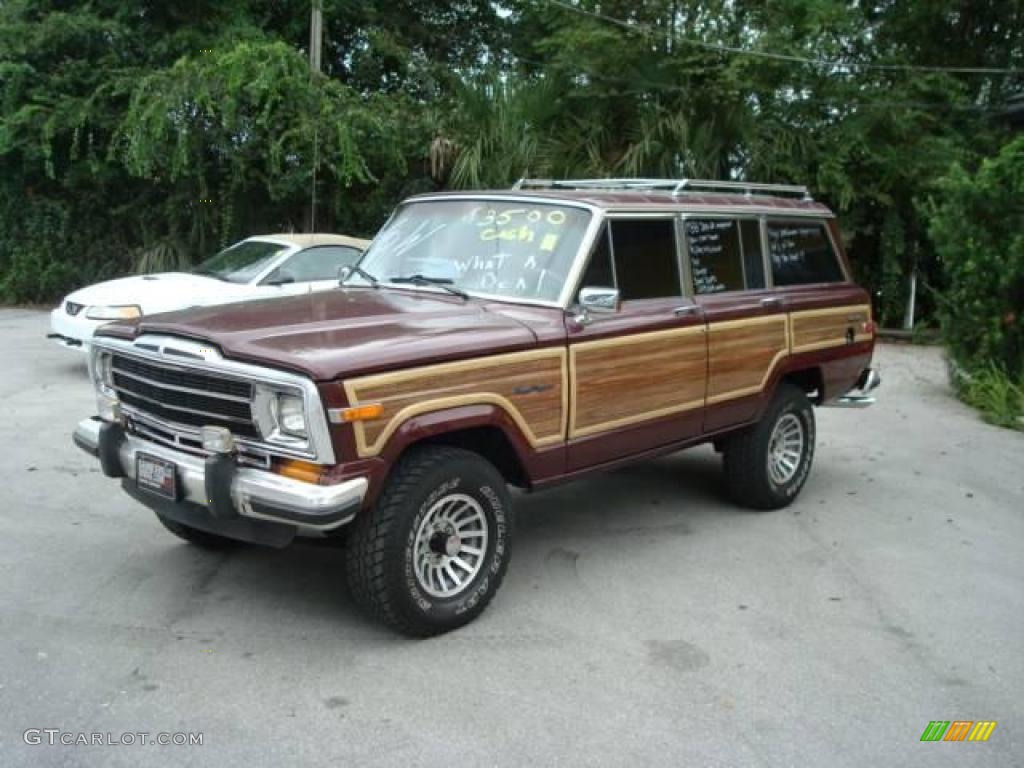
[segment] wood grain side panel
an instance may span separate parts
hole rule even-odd
[[[570,347],[570,374],[574,388],[570,415],[569,438],[579,437],[669,415],[702,406],[704,402],[706,369],[706,331],[704,325],[577,343]]]
[[[711,324],[709,328],[708,345],[708,404],[761,392],[775,364],[789,352],[789,326],[786,314],[779,314]]]
[[[873,335],[864,331],[864,325],[871,320],[870,305],[853,305],[824,309],[793,312],[790,317],[792,344],[792,352],[797,353],[843,345],[849,343],[847,334],[851,328],[854,332],[854,342],[869,341]]]
[[[381,403],[385,409],[379,419],[353,423],[358,454],[362,457],[377,455],[401,423],[416,415],[446,408],[475,404],[490,404],[504,409],[516,423],[531,446],[536,448],[561,441],[564,437],[567,414],[566,353],[563,348],[494,356],[359,378],[346,382],[345,387],[350,405]]]

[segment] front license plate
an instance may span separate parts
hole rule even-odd
[[[145,454],[139,453],[136,457],[136,482],[138,487],[172,500],[177,500],[176,467],[174,463],[166,460]]]

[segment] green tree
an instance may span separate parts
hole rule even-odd
[[[996,156],[985,160],[974,175],[957,165],[943,182],[930,207],[930,230],[948,286],[940,306],[943,332],[950,351],[954,358],[969,370],[981,369],[993,361],[1014,380],[1024,379],[1024,205],[1024,134],[1004,146]]]

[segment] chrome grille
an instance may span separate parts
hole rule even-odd
[[[213,454],[203,448],[199,432],[179,428],[172,428],[136,413],[126,415],[126,426],[131,433],[163,444],[169,447],[204,458]],[[270,455],[263,451],[257,450],[246,445],[240,445],[238,452],[238,463],[267,468],[271,465]]]
[[[114,354],[111,360],[111,370],[114,387],[123,403],[140,412],[160,420],[196,428],[207,425],[226,427],[238,436],[259,439],[260,435],[254,422],[251,408],[252,384],[244,381],[220,377]]]
[[[265,466],[276,457],[297,458],[330,465],[335,461],[331,432],[317,385],[308,377],[224,358],[220,351],[208,342],[178,337],[144,333],[131,341],[98,334],[90,348],[90,373],[95,387],[105,397],[118,399],[127,430],[147,439],[181,451],[202,455],[200,430],[201,426],[223,426],[234,433],[239,462]],[[277,429],[273,406],[278,392],[302,396],[309,434],[304,440],[282,435]]]

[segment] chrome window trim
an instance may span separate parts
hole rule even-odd
[[[265,384],[298,391],[302,394],[309,433],[308,450],[299,450],[294,447],[268,442],[247,440],[240,437],[239,442],[276,455],[306,458],[329,466],[336,462],[325,411],[316,384],[309,378],[293,373],[226,359],[210,344],[164,335],[144,334],[131,341],[103,336],[95,337],[91,345],[90,364],[102,350],[159,363],[166,367],[184,371],[199,371],[215,377],[257,384]],[[191,357],[168,357],[164,352],[165,347],[187,352]]]
[[[614,236],[610,222],[606,216],[605,221],[602,227],[601,236],[607,235],[610,263],[612,275],[612,287],[618,291],[620,290],[616,260]],[[580,292],[587,286],[580,284],[574,292],[575,298],[578,304]],[[587,266],[589,266],[589,261],[594,255],[593,250],[588,253]],[[581,273],[580,282],[585,274],[585,268]],[[594,249],[599,242],[599,239],[595,239]]]
[[[769,250],[768,229],[768,216],[760,216],[760,229],[762,244],[762,259],[765,271],[765,283],[766,287],[775,290],[774,278]]]

